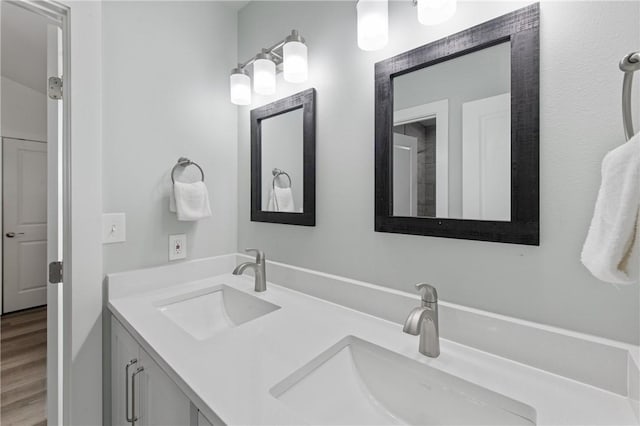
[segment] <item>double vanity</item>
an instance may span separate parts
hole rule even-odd
[[[268,245],[273,256],[301,264],[339,246],[335,253],[313,265],[358,276],[368,267],[385,273],[375,278],[384,287],[267,260],[264,253],[252,248],[252,256],[233,254],[108,275],[108,308],[112,315],[105,323],[105,359],[111,359],[104,386],[110,408],[104,424],[130,425],[640,425],[639,347],[439,301],[436,282],[418,285],[412,294],[393,289],[407,286],[389,271],[405,270],[401,277],[444,277],[451,268],[470,268],[467,274],[453,274],[440,290],[448,298],[474,291],[476,306],[500,306],[501,312],[514,312],[525,303],[509,306],[514,297],[540,296],[539,316],[526,309],[520,316],[542,318],[547,310],[566,309],[570,324],[576,324],[580,313],[559,305],[575,287],[561,287],[568,280],[586,280],[586,275],[577,269],[577,227],[555,243],[546,231],[551,247],[537,250],[540,239],[540,6],[536,3],[377,62],[372,70],[375,105],[352,103],[359,115],[339,117],[333,101],[350,99],[351,91],[336,96],[339,87],[323,76],[318,85],[262,105],[253,105],[250,114],[250,228],[240,207],[238,243]],[[523,247],[453,245],[433,237],[515,244]],[[292,230],[291,226],[316,227],[316,179],[323,178],[317,228]],[[498,291],[523,278],[540,288],[521,285],[503,295]],[[354,146],[368,133],[373,146],[370,152]],[[371,164],[374,178],[368,194],[362,185]],[[316,140],[316,111],[324,130]],[[580,216],[558,216],[558,222],[578,221]],[[344,65],[365,64],[365,58],[355,57]],[[493,269],[490,274],[471,287],[472,279]],[[349,233],[357,220],[350,238],[334,238],[340,233]],[[372,205],[370,222],[361,214]],[[370,133],[360,122],[376,124]],[[316,176],[316,146],[319,169],[324,174]],[[232,73],[247,80],[241,68]],[[546,187],[556,184],[549,174]],[[399,238],[413,239],[405,247]],[[558,76],[552,73],[547,90]],[[289,38],[302,40],[295,30]],[[443,255],[432,256],[443,245]],[[206,232],[198,238],[216,237]]]
[[[637,355],[629,348],[600,340],[580,340],[575,333],[546,330],[441,302],[440,326],[444,336],[438,341],[435,292],[431,286],[422,286],[422,308],[420,297],[342,278],[262,260],[267,275],[262,292],[259,276],[230,274],[239,263],[259,271],[260,254],[256,262],[244,255],[228,255],[167,266],[109,275],[108,283],[111,337],[111,423],[146,425],[299,424],[386,425],[395,424],[450,425],[638,424],[631,367],[637,368]],[[497,354],[475,348],[475,342],[453,341],[467,325],[477,338],[483,336],[478,324],[486,326],[486,344],[508,332],[514,334],[508,346],[546,345],[552,339],[567,339],[566,351],[585,349],[584,359],[539,360],[527,366],[515,351],[508,355],[495,344]],[[599,356],[625,365],[590,365]],[[588,370],[602,369],[602,376]],[[342,293],[331,291],[338,285]]]

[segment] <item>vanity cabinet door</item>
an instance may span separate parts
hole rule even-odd
[[[198,411],[197,422],[197,426],[214,426],[213,423],[208,420],[202,413]]]
[[[139,357],[140,348],[138,344],[116,319],[112,317],[111,322],[111,384],[112,424],[119,426],[132,425],[127,419],[131,417],[131,377],[133,373],[141,364]]]
[[[145,351],[140,349],[141,361],[144,371],[136,377],[136,386],[139,386],[140,392],[139,402],[137,406],[137,412],[139,412],[139,420],[136,424],[151,426],[169,425],[176,426],[189,426],[191,422],[191,402],[187,397],[172,380]]]

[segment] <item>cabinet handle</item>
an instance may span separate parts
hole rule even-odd
[[[133,424],[133,415],[129,416],[130,409],[129,404],[130,399],[129,396],[129,368],[133,365],[137,363],[137,359],[131,359],[127,364],[125,368],[125,411],[126,421]]]
[[[137,368],[135,372],[132,375],[132,426],[135,426],[135,422],[139,419],[138,418],[136,414],[136,391],[135,393],[136,385],[136,376],[143,371],[144,371],[144,366],[143,368],[142,366]]]

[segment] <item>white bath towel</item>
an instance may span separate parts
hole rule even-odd
[[[289,212],[295,212],[295,206],[293,198],[293,194],[290,187],[284,188],[274,187],[272,190],[269,197],[268,207],[268,211]]]
[[[608,153],[602,162],[602,180],[595,207],[594,214],[582,252],[581,261],[597,279],[616,284],[627,284],[637,281],[638,275],[640,229],[638,229],[640,200],[640,134],[636,134],[630,141]]]
[[[211,213],[207,188],[203,181],[191,183],[175,182],[173,185],[173,190],[170,195],[170,204],[169,208],[171,212],[175,212],[179,221],[195,221],[212,216]]]

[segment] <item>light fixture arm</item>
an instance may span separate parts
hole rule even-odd
[[[283,58],[282,47],[288,42],[293,41],[297,41],[305,44],[305,39],[302,37],[296,29],[292,30],[290,35],[267,48],[263,48],[262,51],[243,63],[238,63],[237,69],[243,70],[253,64],[258,59],[264,55],[270,55],[273,62],[278,66],[283,62]]]
[[[236,68],[232,70],[229,78],[230,88],[230,101],[237,105],[251,105],[251,87],[253,79],[253,90],[260,95],[273,95],[276,91],[276,76],[279,65],[285,81],[296,84],[306,82],[308,75],[307,48],[304,38],[302,38],[297,30],[292,30],[290,35],[267,48],[263,49],[247,61],[238,63]],[[248,66],[252,67],[253,78],[249,75]]]

